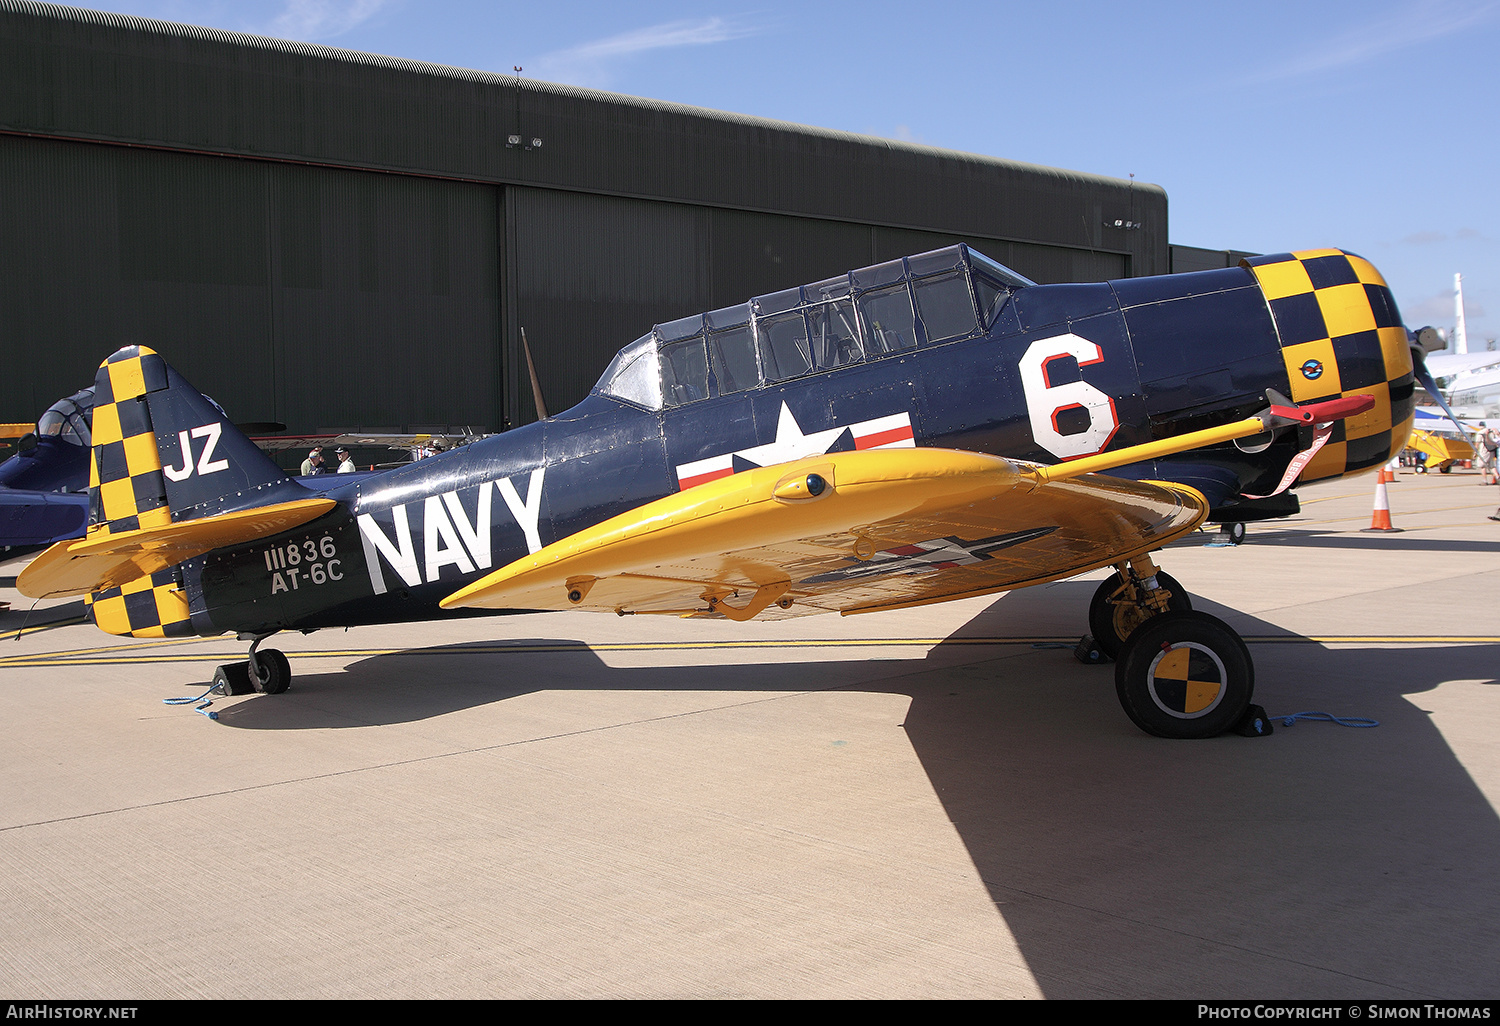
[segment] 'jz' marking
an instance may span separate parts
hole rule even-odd
[[[196,466],[197,473],[202,476],[227,469],[229,464],[227,459],[212,460],[223,426],[217,422],[178,432],[183,462],[181,467],[166,467],[162,470],[171,481],[178,482],[185,480],[193,474],[194,470],[192,449],[189,437],[207,439],[206,443]]]

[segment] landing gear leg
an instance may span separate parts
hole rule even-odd
[[[1102,582],[1092,599],[1089,612],[1090,631],[1098,649],[1112,659],[1118,659],[1126,641],[1136,629],[1149,620],[1170,611],[1192,611],[1191,599],[1184,588],[1171,576],[1158,570],[1148,554],[1116,565],[1116,574]]]
[[[279,694],[285,692],[290,686],[292,676],[289,661],[283,652],[273,649],[257,652],[258,647],[271,634],[253,636],[247,661],[222,665],[216,668],[213,681],[213,691],[223,695],[242,695],[257,691],[266,694]]]
[[[254,682],[256,689],[266,694],[279,694],[285,692],[291,685],[291,672],[288,658],[280,650],[269,649],[257,655],[257,649],[260,643],[271,635],[262,635],[253,639],[249,652],[248,664],[250,675]]]

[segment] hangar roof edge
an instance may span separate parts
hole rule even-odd
[[[1,11],[222,43],[431,76],[476,82],[670,113],[928,155],[959,161],[996,166],[1063,179],[1121,187],[1131,183],[1116,177],[935,146],[680,103],[422,61],[272,37],[29,0],[0,0]],[[1166,195],[1163,186],[1135,180],[1134,188]]]

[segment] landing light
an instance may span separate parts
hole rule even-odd
[[[820,473],[807,473],[789,476],[778,482],[773,490],[774,497],[783,500],[804,500],[815,499],[832,490],[829,478]]]

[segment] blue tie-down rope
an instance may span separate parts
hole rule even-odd
[[[1356,717],[1338,717],[1323,712],[1308,711],[1284,716],[1277,716],[1271,718],[1281,720],[1283,727],[1291,727],[1299,719],[1314,721],[1325,721],[1348,727],[1364,728],[1375,727],[1379,725],[1379,721],[1372,719]]]
[[[208,689],[200,695],[195,697],[184,697],[163,699],[164,704],[173,705],[186,705],[202,702],[194,710],[217,722],[219,713],[207,710],[214,703],[206,697],[213,692],[213,684]]]

